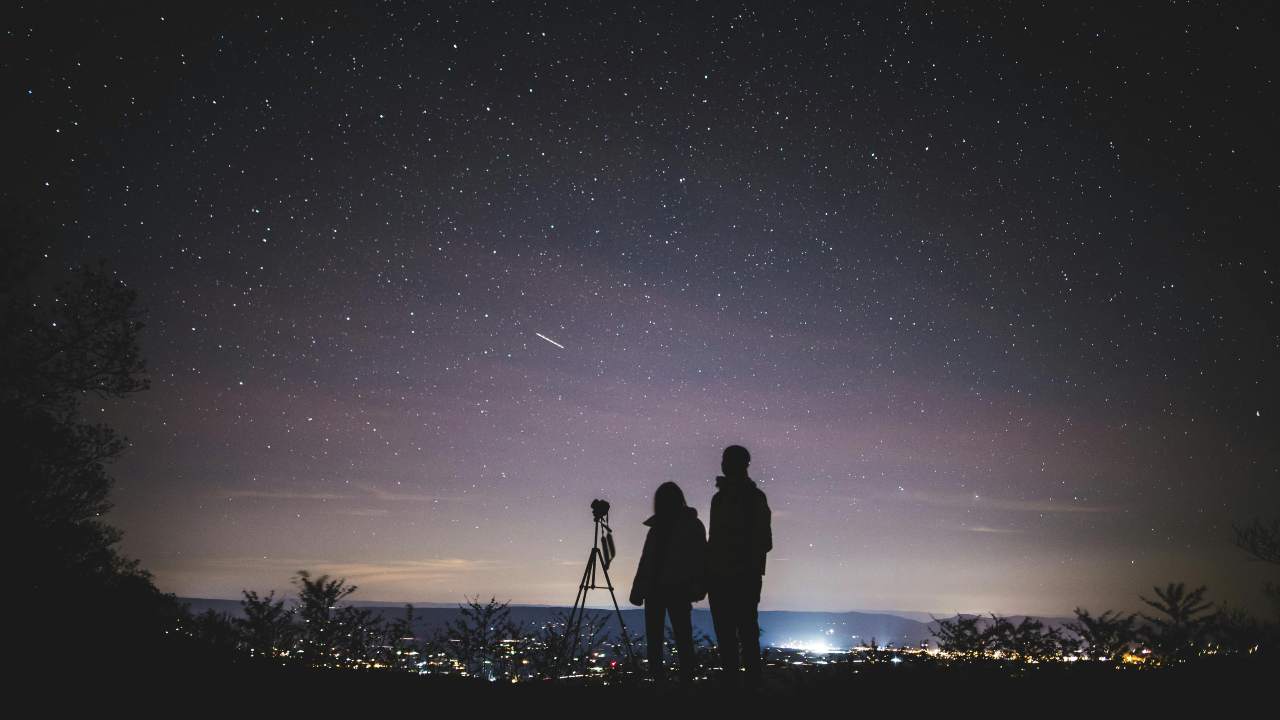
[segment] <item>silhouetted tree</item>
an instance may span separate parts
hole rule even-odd
[[[1066,624],[1066,628],[1076,635],[1085,652],[1090,659],[1100,659],[1115,660],[1123,655],[1137,639],[1137,632],[1135,626],[1137,613],[1125,614],[1113,611],[1105,611],[1096,617],[1091,615],[1088,610],[1077,607],[1074,611],[1078,622]]]
[[[477,597],[459,606],[460,617],[447,625],[441,640],[448,655],[460,663],[470,676],[494,680],[510,676],[514,648],[511,643],[518,641],[521,629],[510,620],[509,602],[498,602],[495,597],[482,604]]]
[[[422,648],[414,629],[414,620],[415,610],[413,604],[406,604],[404,615],[385,624],[385,635],[386,663],[393,669],[409,671],[416,670],[416,663]]]
[[[1267,523],[1260,519],[1255,519],[1251,524],[1243,526],[1233,526],[1236,545],[1247,553],[1252,559],[1274,566],[1280,566],[1280,516]],[[1264,584],[1264,593],[1272,605],[1273,623],[1280,623],[1280,582],[1268,581]]]
[[[1220,607],[1208,623],[1208,633],[1213,644],[1220,653],[1242,655],[1251,653],[1259,648],[1265,636],[1265,631],[1261,624],[1241,608],[1232,608]]]
[[[240,634],[229,616],[225,613],[216,611],[210,608],[198,615],[193,616],[190,621],[191,635],[208,647],[229,657],[240,650]]]
[[[0,375],[5,379],[1,396],[7,444],[6,471],[12,474],[4,486],[15,502],[14,515],[25,527],[17,528],[34,555],[31,571],[20,575],[24,581],[37,583],[32,591],[45,592],[67,575],[104,577],[138,573],[136,564],[121,557],[114,549],[121,534],[101,520],[110,507],[109,494],[113,483],[104,466],[124,450],[124,440],[106,425],[83,422],[79,405],[86,397],[117,398],[147,387],[136,336],[141,327],[134,304],[136,294],[100,268],[84,268],[67,282],[44,294],[23,285],[0,288],[4,301],[0,314],[0,332],[5,350],[0,355]]]
[[[1158,615],[1141,615],[1149,624],[1142,633],[1166,661],[1179,661],[1194,656],[1198,651],[1213,615],[1207,614],[1214,604],[1203,599],[1208,588],[1201,586],[1188,592],[1184,583],[1170,583],[1163,589],[1155,586],[1156,601],[1140,596],[1143,602],[1158,611]]]
[[[85,421],[81,404],[92,399],[118,399],[148,387],[137,341],[141,326],[135,293],[102,266],[82,268],[62,283],[40,276],[39,264],[15,251],[18,238],[7,238],[0,252],[0,378],[0,433],[5,440],[3,499],[9,518],[8,533],[22,539],[22,551],[10,554],[11,568],[24,597],[37,598],[51,616],[75,614],[118,652],[137,648],[176,627],[182,610],[172,597],[159,593],[144,570],[116,550],[122,533],[105,522],[112,482],[105,466],[125,449],[125,440],[107,425]],[[37,647],[58,647],[45,629]],[[19,627],[18,633],[37,632],[35,628]]]
[[[1250,556],[1259,561],[1276,565],[1280,565],[1280,517],[1267,524],[1260,519],[1255,519],[1251,524],[1244,526],[1234,526],[1236,545],[1247,552]]]
[[[890,655],[886,652],[886,648],[877,642],[879,641],[873,636],[863,644],[863,649],[861,653],[861,659],[870,664],[879,664],[888,661]]]
[[[274,591],[264,597],[253,591],[245,590],[241,603],[243,616],[234,621],[251,656],[266,659],[273,659],[291,646],[297,633],[294,625],[292,612],[284,607],[284,600],[275,600]]]
[[[607,637],[603,634],[609,617],[604,613],[585,613],[581,627],[580,637],[575,647],[569,648],[570,639],[568,635],[568,612],[558,610],[549,620],[526,638],[525,647],[531,675],[538,678],[553,678],[568,674],[584,674],[590,665],[590,656],[606,645]]]
[[[386,639],[387,633],[384,621],[370,609],[348,605],[339,608],[335,611],[333,619],[336,630],[334,641],[338,661],[343,667],[367,668],[385,659]]]
[[[717,658],[714,638],[703,632],[695,626],[692,633],[693,645],[698,668],[706,669],[715,666]],[[670,646],[674,647],[674,638],[669,639]]]
[[[1030,617],[1025,617],[1016,625],[1007,618],[991,614],[991,622],[983,632],[987,637],[987,646],[1012,659],[1039,661],[1049,659],[1059,654],[1061,647],[1061,633],[1055,628],[1046,627],[1041,621]]]
[[[313,579],[307,570],[299,570],[292,581],[298,589],[298,598],[296,612],[301,622],[299,642],[302,662],[314,667],[340,667],[348,664],[343,654],[348,648],[344,635],[349,629],[347,619],[338,614],[338,603],[356,591],[357,586],[347,584],[344,578],[330,579],[327,574]]]
[[[714,642],[709,636],[694,627],[692,633],[695,667],[700,668],[713,667],[718,659],[714,654]],[[674,632],[670,625],[664,625],[664,635],[666,646],[671,652],[671,657],[668,661],[669,667],[680,662],[679,652]],[[640,655],[644,655],[643,647]]]
[[[637,638],[630,635],[624,640],[620,633],[609,635],[603,644],[611,658],[610,667],[607,676],[617,679],[628,673],[640,671],[639,663],[646,650]],[[710,665],[705,655],[703,667]]]
[[[993,649],[993,636],[988,629],[983,627],[983,619],[979,616],[967,616],[959,615],[947,620],[932,619],[938,627],[930,629],[937,642],[939,649],[957,658],[971,660],[983,658]]]

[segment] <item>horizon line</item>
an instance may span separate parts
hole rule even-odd
[[[828,609],[760,608],[758,612],[778,612],[842,614],[853,613],[890,615],[902,617],[905,613],[934,616],[943,619],[959,616],[988,616],[992,611],[973,612],[961,611],[936,612],[923,610],[893,609],[871,609],[861,608],[834,610]],[[402,607],[409,604],[418,607],[438,606],[457,607],[465,606],[465,602],[447,601],[410,601],[354,600],[349,604],[383,607]],[[1070,611],[1063,613],[1032,613],[1020,611],[1015,613],[994,613],[999,616],[1006,617],[1066,618],[1073,616]],[[557,608],[568,608],[572,605],[552,603],[520,602],[507,601],[508,607]],[[243,598],[182,596],[173,594],[178,601],[202,601],[243,602]],[[614,610],[613,606],[590,604],[585,607],[590,610]],[[643,611],[643,607],[625,605],[618,608],[623,611]],[[280,595],[277,600],[296,600],[297,595]],[[709,610],[704,601],[702,606],[695,602],[693,610]]]

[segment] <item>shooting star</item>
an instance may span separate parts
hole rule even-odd
[[[536,332],[535,333],[537,336],[555,346],[561,349],[565,349],[565,346],[540,333]]]

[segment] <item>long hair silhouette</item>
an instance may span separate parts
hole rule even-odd
[[[669,481],[660,485],[655,492],[653,510],[655,515],[664,518],[670,518],[688,506],[682,491],[676,483]]]

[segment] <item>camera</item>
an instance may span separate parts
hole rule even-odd
[[[602,499],[596,499],[592,501],[591,506],[594,521],[601,521],[605,519],[609,512],[610,508],[610,503]]]

